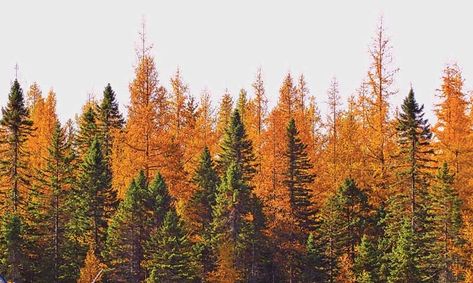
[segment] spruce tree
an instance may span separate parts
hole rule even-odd
[[[147,206],[150,200],[147,188],[147,181],[143,171],[140,171],[139,175],[132,181],[126,193],[125,198],[120,204],[116,213],[111,220],[107,232],[106,249],[103,255],[110,270],[105,276],[113,282],[142,282],[145,278],[145,272],[142,267],[142,263],[144,258],[144,245],[149,236],[151,223]]]
[[[300,261],[301,256],[297,254],[298,252],[296,248],[299,245],[303,245],[310,232],[314,230],[316,224],[315,219],[315,209],[310,197],[309,185],[313,183],[315,177],[310,171],[313,167],[307,153],[307,145],[301,141],[294,119],[291,119],[287,128],[287,147],[285,155],[287,164],[283,182],[288,192],[290,205],[290,220],[292,225],[289,229],[287,237],[289,247],[287,265],[288,279],[291,283],[299,276],[303,264]]]
[[[24,226],[21,217],[17,214],[13,212],[7,212],[2,216],[1,227],[1,233],[0,244],[1,249],[0,256],[1,254],[0,263],[0,272],[13,282],[25,282],[28,265],[27,259],[25,251]]]
[[[210,240],[211,232],[210,225],[212,221],[212,208],[215,204],[215,197],[219,180],[216,172],[214,168],[214,163],[211,157],[209,149],[206,146],[201,154],[199,163],[194,173],[192,181],[196,187],[190,199],[186,205],[186,217],[196,242],[196,246],[199,251],[199,259],[202,264],[203,272],[205,275],[212,270],[211,249],[211,244]]]
[[[106,164],[103,155],[101,145],[98,139],[94,138],[80,167],[80,174],[78,177],[78,193],[88,201],[86,211],[86,215],[90,220],[93,246],[96,248],[96,255],[100,255],[105,243],[106,233],[108,220],[112,217],[117,205],[116,191],[111,187],[111,177],[108,173]]]
[[[240,169],[242,177],[245,182],[250,183],[256,171],[255,166],[255,157],[253,151],[252,141],[247,136],[246,130],[238,110],[235,110],[232,114],[229,122],[226,128],[221,147],[221,152],[218,159],[218,170],[221,175],[226,174],[228,168],[233,161]]]
[[[423,106],[419,106],[415,98],[413,89],[412,88],[402,104],[397,123],[397,127],[398,143],[400,151],[399,155],[401,160],[401,165],[403,169],[399,173],[401,180],[401,184],[409,186],[411,225],[413,230],[417,229],[416,222],[418,217],[417,212],[418,201],[419,195],[419,191],[425,191],[429,176],[427,171],[430,167],[429,164],[432,160],[433,151],[430,145],[432,134],[430,130],[430,126],[427,119],[424,119]]]
[[[59,122],[57,122],[50,143],[48,150],[48,156],[46,160],[46,167],[43,171],[39,172],[41,188],[45,198],[43,206],[44,211],[42,215],[45,226],[47,240],[44,241],[45,245],[41,253],[43,258],[44,271],[51,274],[42,280],[58,282],[68,279],[68,275],[64,273],[63,266],[66,260],[63,251],[65,247],[65,240],[64,231],[68,216],[66,205],[67,194],[74,182],[74,169],[73,162],[74,156],[71,150],[71,145],[67,140],[65,129],[62,128]]]
[[[228,168],[217,191],[216,202],[213,208],[212,235],[212,246],[216,257],[217,265],[214,271],[214,277],[219,278],[221,274],[232,273],[236,273],[241,279],[245,278],[245,266],[246,262],[243,256],[247,253],[250,246],[248,242],[249,236],[251,232],[251,223],[248,217],[251,212],[249,208],[250,191],[248,185],[243,181],[241,169],[233,162]],[[231,260],[232,271],[227,270],[228,266],[228,260]]]
[[[12,210],[16,213],[19,207],[22,203],[22,190],[26,189],[29,183],[26,168],[25,157],[29,154],[25,151],[24,144],[32,130],[32,121],[30,120],[28,111],[25,105],[22,88],[16,78],[12,85],[9,93],[7,106],[2,108],[2,118],[0,121],[2,128],[2,138],[1,142],[6,146],[7,153],[1,161],[1,175],[7,178],[9,187],[8,196],[8,201],[4,203],[2,209],[7,210]]]
[[[322,233],[329,235],[332,233],[333,238],[328,240],[333,241],[334,256],[338,257],[343,254],[348,254],[352,263],[355,258],[355,248],[359,243],[367,227],[369,209],[368,198],[366,194],[358,188],[354,180],[350,179],[346,179],[334,195],[328,201],[327,207],[323,211]]]
[[[462,203],[457,192],[453,186],[454,176],[450,171],[448,164],[444,162],[438,170],[430,197],[432,204],[430,208],[433,219],[433,224],[432,235],[435,239],[434,247],[434,251],[430,256],[433,261],[433,269],[429,270],[431,275],[435,274],[434,278],[439,282],[460,282],[462,274],[454,271],[454,265],[458,267],[463,265],[464,260],[461,255],[461,250],[464,249],[464,240],[462,237],[462,232],[463,224],[461,211]]]
[[[197,273],[195,260],[191,244],[188,238],[188,234],[185,230],[183,222],[177,214],[173,207],[165,215],[163,223],[148,241],[147,249],[147,253],[151,255],[151,259],[146,264],[150,274],[146,282],[192,282],[197,279],[196,274]]]
[[[312,230],[314,223],[314,218],[315,212],[314,207],[310,199],[309,185],[313,183],[315,176],[309,171],[314,167],[311,163],[306,150],[307,146],[301,140],[294,119],[291,119],[287,128],[287,150],[285,156],[287,159],[287,167],[286,169],[284,183],[289,193],[290,205],[292,210],[292,214],[298,226],[307,231]]]
[[[102,254],[110,270],[105,277],[113,281],[140,282],[145,279],[146,272],[144,268],[154,255],[152,250],[146,250],[146,244],[151,235],[155,234],[161,226],[164,220],[164,217],[172,205],[172,201],[163,178],[159,173],[149,185],[145,175],[144,171],[140,171],[139,175],[132,181],[126,193],[125,198],[120,204],[117,211],[110,221],[107,233],[106,249]]]
[[[97,116],[98,120],[97,122],[101,141],[105,159],[109,161],[111,157],[112,152],[113,136],[114,131],[118,131],[122,129],[124,125],[125,121],[120,112],[118,103],[116,99],[116,95],[112,88],[108,83],[104,90],[102,100],[97,110]]]
[[[214,168],[214,164],[208,147],[205,147],[200,156],[199,163],[194,173],[192,180],[196,188],[187,205],[187,215],[191,222],[195,230],[200,231],[204,230],[212,220],[212,207],[215,203],[215,195],[219,180],[218,176]]]
[[[33,125],[24,101],[23,92],[16,78],[12,85],[9,93],[7,106],[2,108],[2,117],[0,121],[1,129],[1,142],[3,146],[3,157],[0,161],[0,174],[6,181],[6,190],[3,192],[5,196],[0,208],[4,211],[2,222],[2,226],[0,246],[2,253],[0,259],[7,275],[11,279],[18,282],[23,282],[26,271],[30,265],[23,253],[22,249],[24,249],[27,242],[26,235],[21,234],[25,232],[25,213],[20,214],[20,210],[26,208],[24,197],[32,191],[29,185],[29,175],[27,171],[26,159],[28,155],[25,147],[25,143],[31,133]]]
[[[377,243],[372,240],[365,234],[361,239],[361,241],[357,248],[357,252],[354,263],[354,272],[358,282],[379,282],[378,278],[379,270],[379,257],[377,249]]]
[[[416,282],[421,282],[419,274],[419,267],[416,262],[416,254],[418,251],[416,248],[414,236],[411,227],[411,219],[406,216],[403,220],[399,233],[398,241],[390,257],[390,264],[388,282],[393,283]]]
[[[397,199],[391,203],[397,206],[389,208],[392,216],[397,215],[398,219],[391,219],[388,224],[387,230],[398,231],[400,228],[400,217],[404,218],[405,214],[409,215],[410,219],[413,241],[416,250],[418,251],[413,259],[418,269],[419,274],[419,278],[430,278],[433,261],[431,257],[435,246],[435,241],[431,232],[433,228],[429,208],[431,205],[428,188],[431,178],[430,171],[433,161],[433,151],[430,144],[432,136],[427,119],[424,119],[423,106],[420,106],[416,101],[412,88],[403,103],[397,121],[397,132],[399,152],[398,179],[399,190],[397,190],[391,195],[390,199]],[[389,234],[395,238],[391,241],[393,248],[400,245],[396,242],[397,234],[387,231],[386,237]]]
[[[76,141],[75,141],[78,152],[79,157],[82,158],[86,154],[94,139],[98,135],[97,122],[97,115],[95,110],[97,107],[94,101],[93,104],[86,105],[85,110],[79,118],[78,125],[79,123],[79,129],[76,136]]]
[[[306,250],[303,278],[303,282],[326,282],[328,279],[327,275],[326,260],[324,248],[324,245],[322,245],[320,240],[312,233],[310,233],[305,246]]]
[[[172,198],[169,193],[167,186],[164,179],[159,171],[153,181],[148,185],[149,198],[147,203],[147,207],[151,216],[152,214],[153,224],[156,228],[160,227],[163,222],[165,216],[167,211],[171,208],[172,202]]]

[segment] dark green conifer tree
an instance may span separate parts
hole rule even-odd
[[[416,257],[417,250],[411,224],[411,220],[409,217],[405,217],[400,228],[397,242],[390,256],[390,264],[388,282],[393,283],[416,282],[422,282],[419,273],[419,267],[416,260],[417,256]]]
[[[372,240],[365,234],[362,238],[360,243],[357,248],[357,252],[354,263],[353,269],[357,282],[379,282],[378,276],[379,272],[379,255],[377,249],[377,243]]]
[[[25,152],[24,144],[31,133],[33,124],[29,117],[28,109],[26,108],[22,90],[16,78],[12,85],[8,98],[7,106],[2,108],[2,118],[0,122],[2,133],[1,143],[6,145],[6,159],[1,160],[1,174],[7,178],[9,183],[9,189],[6,193],[8,197],[2,205],[2,209],[7,210],[12,210],[16,213],[19,207],[23,202],[21,194],[21,190],[26,190],[29,184],[26,172],[26,166],[25,159],[29,153]]]
[[[302,271],[303,266],[302,257],[296,246],[304,246],[309,233],[315,229],[316,223],[315,218],[316,212],[310,196],[309,185],[313,183],[315,177],[310,171],[313,167],[307,153],[306,146],[299,137],[299,134],[294,119],[291,119],[287,128],[287,147],[285,155],[287,162],[287,166],[283,182],[287,189],[289,195],[291,219],[293,225],[290,229],[287,241],[289,248],[287,256],[287,266],[288,280],[291,282],[297,280]]]
[[[96,105],[94,101],[93,104],[85,106],[86,108],[80,117],[78,122],[79,128],[77,133],[75,137],[75,141],[79,157],[83,159],[83,156],[87,154],[87,152],[93,141],[98,134],[97,122]]]
[[[253,151],[252,143],[247,136],[246,130],[238,110],[235,110],[232,114],[229,123],[226,128],[221,147],[222,152],[219,155],[217,164],[218,172],[222,175],[226,174],[228,168],[233,161],[240,169],[243,180],[250,185],[252,178],[256,172],[255,165],[255,157]]]
[[[220,248],[228,246],[232,247],[233,268],[244,277],[249,276],[245,273],[247,263],[244,256],[247,254],[250,248],[249,241],[251,233],[251,222],[248,216],[251,214],[249,203],[250,199],[250,190],[242,178],[242,173],[236,164],[232,163],[223,177],[221,184],[219,185],[216,197],[216,202],[213,208],[212,235],[212,246],[216,258],[219,258]],[[222,266],[216,266],[217,272]]]
[[[41,258],[39,261],[43,264],[43,270],[46,274],[42,277],[42,281],[62,282],[66,282],[71,278],[65,273],[63,267],[67,259],[64,258],[65,238],[64,234],[65,230],[65,225],[68,219],[68,215],[66,205],[67,194],[74,182],[74,168],[73,163],[74,155],[70,148],[71,144],[67,140],[65,131],[57,121],[49,146],[45,169],[39,173],[41,190],[44,194],[44,201],[42,210],[43,212],[41,222],[45,225],[42,240],[46,244],[42,247]]]
[[[146,264],[149,271],[149,276],[146,282],[194,282],[197,278],[196,258],[193,252],[192,245],[188,238],[189,236],[184,227],[184,223],[177,214],[174,208],[171,208],[165,215],[163,223],[147,242],[147,252],[151,257]]]
[[[201,262],[203,270],[202,269],[203,274],[209,273],[213,267],[211,252],[212,249],[210,240],[211,232],[210,225],[212,222],[212,208],[215,204],[215,199],[217,188],[219,181],[209,149],[206,146],[201,154],[199,163],[194,173],[192,180],[196,188],[186,206],[185,211],[188,222],[196,245],[196,249],[199,250],[199,261]]]
[[[104,159],[100,142],[97,138],[94,138],[80,167],[80,173],[78,177],[78,189],[77,193],[88,201],[86,217],[90,219],[92,241],[97,256],[99,256],[104,247],[108,220],[111,218],[117,206],[117,201],[116,192],[111,185],[111,177],[108,173],[107,166]]]
[[[97,110],[98,112],[97,116],[98,120],[97,123],[103,150],[105,159],[110,159],[112,151],[113,137],[113,130],[122,130],[123,126],[125,122],[123,117],[119,110],[119,106],[116,97],[115,93],[112,88],[108,83],[104,90],[102,100]]]
[[[296,127],[295,120],[291,119],[287,128],[287,150],[285,155],[287,159],[287,170],[286,168],[284,183],[289,192],[290,198],[290,204],[293,216],[298,226],[307,231],[312,231],[314,223],[315,210],[310,198],[309,188],[308,186],[313,183],[315,176],[309,171],[314,167],[311,163],[306,150],[307,146],[303,143],[299,137],[299,133]]]
[[[464,247],[464,240],[461,232],[463,225],[461,210],[462,203],[457,192],[453,186],[454,176],[449,170],[447,163],[443,163],[439,169],[432,187],[430,198],[432,203],[430,207],[430,213],[433,218],[433,228],[431,233],[435,240],[432,254],[429,255],[433,262],[432,270],[429,270],[431,276],[433,276],[437,282],[460,282],[463,274],[454,272],[453,266],[463,266],[464,258],[462,258],[461,251]]]
[[[21,234],[26,231],[24,213],[20,213],[20,210],[26,210],[25,196],[31,193],[32,189],[29,186],[29,175],[27,171],[26,159],[28,155],[24,146],[25,142],[31,134],[33,127],[33,123],[29,118],[29,114],[24,101],[23,92],[16,78],[12,85],[9,93],[7,106],[2,108],[2,117],[0,121],[1,131],[1,140],[4,150],[3,154],[4,158],[0,161],[0,173],[7,182],[6,188],[2,189],[3,196],[3,200],[0,207],[4,212],[2,220],[2,230],[0,236],[0,248],[2,251],[0,258],[1,266],[0,271],[5,272],[9,279],[19,282],[25,280],[26,273],[31,264],[28,259],[24,254],[27,242],[27,235]]]
[[[143,171],[140,171],[140,173],[131,183],[126,193],[125,198],[120,204],[116,214],[112,217],[107,233],[106,251],[103,254],[106,262],[110,270],[105,276],[113,282],[142,282],[145,278],[145,272],[142,266],[144,255],[144,247],[145,243],[149,237],[151,223],[150,214],[147,208],[150,201],[150,196],[147,186],[147,181]]]

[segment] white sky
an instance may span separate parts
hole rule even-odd
[[[153,44],[161,82],[168,86],[170,77],[179,65],[192,93],[198,96],[203,88],[208,87],[216,102],[227,87],[235,98],[240,88],[250,89],[257,67],[262,66],[268,97],[273,102],[277,99],[279,86],[288,70],[295,75],[305,74],[311,93],[315,95],[322,110],[326,107],[326,91],[333,76],[338,76],[342,98],[352,94],[365,76],[369,62],[367,50],[381,14],[394,48],[395,65],[400,68],[397,78],[399,97],[393,99],[393,105],[398,106],[412,82],[419,101],[425,104],[430,118],[435,91],[440,85],[441,72],[446,62],[457,61],[462,68],[468,90],[473,76],[473,44],[472,35],[473,19],[468,1],[255,1],[248,0],[240,1],[129,1],[21,1],[1,1],[0,9],[0,104],[4,106],[11,82],[15,77],[14,65],[19,64],[19,79],[25,91],[32,82],[37,81],[45,94],[52,87],[57,93],[59,114],[62,120],[73,117],[79,110],[91,92],[100,97],[106,83],[110,82],[117,93],[122,110],[128,103],[128,84],[133,78],[134,50],[142,17],[146,17],[148,37]]]

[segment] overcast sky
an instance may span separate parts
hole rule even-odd
[[[458,62],[462,68],[468,90],[473,76],[473,44],[472,35],[473,19],[468,1],[250,1],[224,1],[220,0],[180,1],[18,1],[0,2],[0,104],[4,105],[15,73],[14,66],[19,63],[18,77],[25,91],[31,83],[37,81],[45,94],[52,87],[57,94],[59,115],[63,121],[78,112],[90,93],[100,96],[106,83],[110,82],[117,93],[122,110],[129,101],[128,84],[133,78],[133,67],[136,62],[135,47],[142,18],[146,17],[148,37],[152,43],[161,82],[168,87],[170,76],[180,67],[184,80],[189,84],[192,94],[199,95],[202,89],[208,88],[216,102],[227,87],[236,98],[239,88],[250,89],[257,67],[262,66],[269,100],[274,103],[277,98],[278,89],[286,72],[291,71],[294,75],[305,74],[311,93],[315,95],[321,109],[326,108],[326,91],[333,76],[338,77],[342,98],[352,94],[366,75],[369,62],[368,49],[381,14],[393,44],[394,64],[401,69],[397,76],[398,97],[393,98],[392,105],[398,105],[412,83],[419,101],[430,111],[434,102],[434,95],[439,87],[442,68],[449,62]]]

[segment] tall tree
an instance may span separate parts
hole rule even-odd
[[[65,129],[57,122],[48,147],[48,155],[46,159],[46,167],[39,174],[39,179],[40,187],[45,199],[42,205],[44,210],[42,216],[46,226],[45,237],[48,238],[44,240],[45,246],[42,246],[42,257],[41,261],[46,264],[45,269],[50,276],[42,279],[54,281],[54,282],[65,281],[69,278],[67,274],[64,274],[64,266],[67,259],[64,257],[64,251],[66,244],[65,234],[64,236],[66,222],[68,221],[68,212],[66,206],[67,195],[70,191],[71,187],[74,183],[74,169],[73,160],[75,157],[71,149],[71,144],[67,139]]]
[[[78,177],[78,193],[87,200],[88,204],[86,216],[90,219],[92,243],[96,249],[96,255],[100,255],[105,243],[108,221],[112,216],[117,206],[116,193],[111,186],[111,177],[108,173],[107,166],[103,156],[101,145],[97,137],[92,142],[92,143],[80,167],[80,174]]]
[[[389,98],[398,92],[393,88],[395,75],[399,69],[392,67],[393,59],[391,42],[384,28],[382,18],[379,24],[369,52],[371,61],[370,67],[368,71],[368,93],[367,100],[368,104],[367,111],[368,136],[370,137],[366,149],[367,158],[371,161],[374,177],[373,184],[376,195],[381,201],[385,199],[386,195],[385,189],[388,187],[390,162],[389,153],[392,149],[392,142],[390,139],[392,129],[389,128]]]
[[[424,119],[423,105],[420,107],[415,98],[412,87],[401,107],[401,111],[398,116],[397,123],[397,131],[400,161],[398,166],[400,170],[399,174],[401,179],[400,184],[409,186],[411,226],[415,231],[418,214],[419,191],[424,191],[424,196],[428,182],[429,173],[428,170],[432,167],[433,150],[430,145],[432,134],[430,130],[430,126],[427,119]]]
[[[245,267],[246,261],[243,255],[247,253],[249,247],[248,240],[251,224],[248,216],[251,212],[249,204],[250,202],[250,189],[243,178],[242,169],[233,161],[227,169],[216,194],[216,202],[213,208],[212,235],[212,245],[218,262],[212,275],[213,278],[221,278],[226,274],[234,274],[239,280],[243,280],[249,275],[245,273]]]
[[[302,142],[298,136],[299,133],[296,127],[294,119],[291,119],[287,128],[287,148],[285,156],[287,161],[284,183],[289,197],[290,210],[287,219],[290,224],[287,241],[290,247],[288,256],[291,257],[287,260],[288,268],[288,278],[289,282],[293,282],[299,275],[300,263],[296,262],[299,257],[295,254],[297,250],[297,245],[303,245],[303,241],[307,238],[308,233],[313,230],[315,223],[315,211],[308,186],[314,181],[315,176],[308,171],[313,168],[306,151],[306,145]]]
[[[29,119],[29,114],[24,101],[23,92],[16,78],[12,85],[8,98],[7,106],[2,108],[2,118],[0,121],[2,128],[2,144],[4,145],[5,157],[1,162],[1,170],[2,176],[6,179],[6,183],[3,187],[7,186],[8,190],[3,192],[9,195],[2,204],[4,210],[13,210],[14,213],[17,213],[22,202],[22,193],[26,193],[29,184],[28,179],[25,162],[28,154],[25,150],[25,143],[31,133],[33,126],[33,122]]]
[[[468,142],[468,138],[471,133],[471,128],[467,114],[468,105],[465,97],[466,97],[463,87],[464,80],[459,65],[453,64],[447,65],[443,71],[442,82],[439,95],[441,102],[436,106],[435,113],[437,117],[437,122],[434,128],[434,132],[439,142],[437,145],[441,151],[439,158],[444,161],[448,162],[453,169],[456,175],[455,181],[461,195],[470,193],[470,186],[463,186],[468,178],[471,143]]]
[[[29,114],[24,101],[23,92],[16,78],[12,85],[8,98],[7,106],[2,108],[2,118],[0,122],[2,132],[1,137],[2,149],[4,154],[0,164],[1,175],[3,179],[2,192],[4,195],[2,206],[3,211],[1,237],[2,254],[0,260],[5,268],[4,272],[14,281],[21,282],[27,278],[24,278],[28,264],[25,255],[26,235],[24,235],[24,210],[21,209],[26,207],[25,200],[32,191],[29,187],[29,175],[26,162],[28,154],[25,147],[25,143],[31,133],[33,124],[29,117]]]
[[[115,170],[116,173],[114,177],[116,186],[120,191],[120,196],[124,196],[124,191],[127,185],[133,177],[139,170],[143,170],[147,179],[154,175],[156,171],[166,164],[165,160],[165,156],[167,149],[167,136],[163,130],[167,128],[169,121],[169,104],[168,95],[166,89],[160,85],[154,57],[150,54],[151,46],[147,45],[144,29],[140,34],[141,38],[141,45],[138,51],[138,62],[135,68],[135,79],[129,84],[130,94],[130,103],[128,107],[128,119],[125,128],[125,147],[122,160]]]

